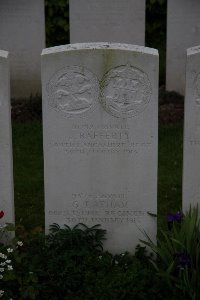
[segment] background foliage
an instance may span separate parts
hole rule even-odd
[[[166,12],[167,0],[146,0],[146,46],[158,49],[160,56],[160,84],[164,84],[165,78],[165,57],[166,35]],[[69,27],[69,0],[46,0],[45,4],[46,8],[46,46],[48,47],[66,44],[68,44],[70,40]]]
[[[46,46],[48,47],[66,44],[70,43],[69,42],[69,0],[46,0],[45,3],[46,26]]]
[[[160,58],[160,75],[159,77],[160,81],[160,85],[166,84],[165,83],[165,72],[166,50],[166,18],[167,4],[167,0],[146,0],[146,33],[145,44],[147,47],[151,47],[157,49],[158,49]]]

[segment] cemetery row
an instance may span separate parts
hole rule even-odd
[[[11,97],[16,99],[19,98],[26,98],[32,95],[41,94],[40,63],[40,54],[45,45],[45,23],[44,0],[27,1],[25,0],[0,0],[0,48],[10,52],[11,70]],[[144,46],[145,42],[145,0],[69,0],[70,18],[70,42],[112,42],[133,44]],[[166,89],[170,91],[173,90],[184,95],[185,81],[185,57],[186,49],[194,46],[199,45],[200,33],[199,22],[200,8],[200,4],[199,0],[167,0],[167,49],[166,72]]]
[[[108,232],[105,248],[115,253],[133,249],[142,237],[142,229],[155,241],[156,235],[156,221],[149,213],[155,214],[157,210],[157,166],[158,144],[158,54],[157,50],[128,44],[106,43],[81,43],[44,49],[42,53],[43,134],[44,158],[45,200],[45,218],[46,232],[52,223],[65,224],[73,226],[80,222],[92,226],[100,223]],[[199,186],[200,109],[200,47],[188,49],[187,56],[185,130],[184,176],[183,189],[183,206],[184,210],[188,208],[190,203],[195,204],[199,201],[200,192]],[[0,50],[0,122],[1,126],[0,137],[1,150],[0,155],[0,169],[1,177],[0,188],[1,208],[5,213],[5,221],[14,222],[12,167],[12,152],[10,122],[10,97],[8,52]]]

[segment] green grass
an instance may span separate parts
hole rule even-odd
[[[44,203],[43,180],[43,161],[42,138],[42,126],[40,121],[33,121],[21,123],[14,121],[13,124],[14,174],[15,190],[15,199],[16,223],[22,223],[28,229],[38,226],[44,226]],[[182,172],[182,124],[180,123],[174,124],[160,125],[159,130],[159,152],[158,185],[158,205],[159,225],[164,224],[166,213],[170,211],[177,211],[181,206],[181,194]]]
[[[42,129],[41,122],[36,121],[22,123],[18,122],[13,122],[13,152],[14,174],[15,202],[16,224],[22,223],[25,227],[30,228],[37,226],[44,226],[44,210],[43,165],[42,135]]]
[[[182,170],[183,148],[183,127],[182,123],[175,124],[161,125],[159,129],[159,147],[158,170],[158,207],[159,225],[164,223],[167,212],[180,210],[181,206],[182,190]]]

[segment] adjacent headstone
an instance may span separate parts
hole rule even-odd
[[[185,105],[184,138],[184,157],[183,180],[183,211],[189,209],[190,204],[195,205],[198,203],[200,207],[200,46],[188,49],[187,54],[186,81]]]
[[[147,213],[156,213],[157,207],[157,108],[158,80],[158,50],[124,44],[93,43],[91,44],[75,44],[45,49],[42,53],[43,124],[44,144],[45,207],[46,229],[54,222],[61,225],[66,224],[73,226],[80,222],[91,226],[99,223],[108,233],[105,248],[115,253],[127,250],[133,251],[140,238],[145,238],[141,232],[143,228],[154,240],[156,233],[156,220]]]
[[[185,91],[185,70],[186,52],[187,48],[199,45],[200,37],[200,24],[199,20],[200,12],[200,0],[168,0],[167,19],[167,51],[166,74],[166,89],[169,91],[175,91],[183,95]]]
[[[70,43],[83,42],[110,42],[127,43],[140,45],[144,45],[145,41],[145,0],[74,0],[70,0]]]
[[[14,223],[14,213],[13,190],[13,182],[12,159],[12,152],[11,129],[10,106],[10,80],[9,71],[8,52],[0,50],[0,211],[4,211],[4,216],[0,220],[0,225],[5,224],[5,222]]]
[[[45,34],[44,11],[44,0],[36,0],[32,1],[22,0],[0,0],[0,48],[10,52],[11,78],[11,98],[26,98],[31,95],[41,94],[40,60],[40,55],[42,50],[45,46]]]

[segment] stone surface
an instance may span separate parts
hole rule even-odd
[[[43,50],[42,57],[43,122],[44,146],[45,206],[46,231],[51,223],[67,224],[71,226],[81,222],[91,226],[99,223],[108,232],[105,247],[113,252],[133,251],[140,238],[145,238],[140,231],[144,229],[154,240],[156,232],[156,221],[147,212],[156,213],[157,207],[157,129],[158,57],[157,50],[148,48],[123,44],[94,43],[92,44],[76,44],[51,48]]]
[[[9,71],[8,52],[0,50],[0,211],[3,210],[4,212],[4,217],[0,220],[0,224],[4,224],[5,222],[14,223],[14,213],[13,190],[13,182],[12,159],[12,153],[11,130],[10,105],[10,78]]]
[[[198,203],[200,207],[200,139],[200,47],[194,47],[187,50],[186,83],[185,104],[184,137],[184,156],[183,179],[183,207],[184,211],[189,208],[190,204],[194,205]]]
[[[127,43],[141,45],[145,45],[145,0],[74,0],[70,0],[70,43],[89,42],[112,42]]]
[[[166,89],[169,91],[175,91],[183,95],[184,95],[185,91],[185,72],[186,52],[187,48],[192,47],[199,45],[200,35],[200,25],[199,21],[200,9],[200,0],[168,0],[167,19],[167,51],[166,74]]]
[[[11,98],[25,98],[31,95],[40,94],[41,92],[40,65],[40,55],[42,50],[45,46],[45,35],[44,12],[44,0],[36,0],[32,1],[22,0],[0,0],[0,49],[6,50],[10,52],[11,76]]]

